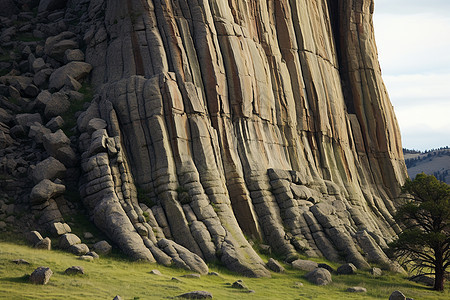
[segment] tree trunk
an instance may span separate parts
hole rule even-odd
[[[444,289],[444,267],[443,256],[440,250],[442,250],[440,249],[436,251],[435,252],[436,256],[435,257],[435,263],[436,261],[435,270],[435,277],[434,290],[441,291],[445,290]]]

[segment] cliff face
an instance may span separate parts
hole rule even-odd
[[[395,200],[406,174],[398,125],[381,77],[372,24],[373,0],[279,0],[275,1],[207,0],[100,1],[90,1],[88,12],[90,26],[85,32],[86,61],[92,65],[91,81],[98,88],[98,96],[78,119],[82,157],[82,195],[95,223],[129,255],[135,258],[168,263],[172,260],[202,271],[204,261],[220,260],[230,268],[250,276],[268,276],[263,263],[245,237],[259,240],[290,260],[299,252],[335,260],[347,260],[362,268],[369,262],[388,263],[382,250],[398,228],[392,218]]]

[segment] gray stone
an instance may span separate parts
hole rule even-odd
[[[85,274],[84,272],[84,268],[81,266],[72,266],[68,268],[64,271],[65,276],[66,275],[81,275]]]
[[[38,242],[34,245],[34,248],[38,249],[47,250],[51,250],[51,242],[50,238],[47,237]]]
[[[311,271],[317,268],[318,268],[318,263],[309,260],[305,260],[300,259],[293,261],[291,264],[293,268],[305,271]]]
[[[92,251],[90,251],[86,253],[86,256],[90,256],[95,259],[98,259],[99,257],[99,256],[96,252]]]
[[[117,295],[112,299],[115,300],[122,300],[122,297],[118,295]]]
[[[234,282],[231,286],[232,288],[239,289],[248,289],[248,287],[244,284],[242,280],[238,280]]]
[[[332,280],[331,273],[327,270],[322,268],[318,268],[310,272],[305,275],[306,279],[312,283],[318,285],[326,285],[332,282]]]
[[[32,69],[35,74],[42,70],[42,69],[46,68],[46,66],[45,62],[42,58],[38,58],[34,60],[32,64]]]
[[[80,260],[91,262],[94,261],[94,257],[90,255],[82,255],[77,258]]]
[[[83,61],[85,60],[85,56],[83,52],[79,49],[69,49],[65,51],[64,58],[64,63],[66,64],[72,61]]]
[[[182,277],[189,278],[193,278],[198,279],[202,276],[199,274],[186,274],[184,275],[180,276]]]
[[[319,268],[323,268],[328,270],[331,273],[335,272],[335,271],[332,267],[327,264],[323,263],[319,263],[318,266]]]
[[[16,264],[22,264],[29,265],[31,264],[27,261],[23,259],[18,259],[11,261]]]
[[[37,231],[31,231],[27,233],[26,232],[25,237],[26,241],[30,244],[34,246],[37,243],[43,239],[42,235]]]
[[[26,97],[32,98],[36,97],[39,93],[39,88],[33,84],[29,84],[24,90],[24,93]]]
[[[87,254],[89,251],[88,245],[80,243],[82,244],[76,244],[71,246],[67,249],[69,252],[74,254],[78,256]]]
[[[69,233],[62,235],[59,239],[59,247],[64,250],[69,248],[74,245],[80,244],[81,242],[80,238],[74,234],[70,233]]]
[[[44,147],[49,154],[53,156],[57,156],[57,150],[63,147],[69,146],[70,145],[70,141],[69,139],[61,129],[60,129],[53,133],[45,134],[43,137],[43,143]]]
[[[32,124],[36,122],[40,124],[42,124],[42,119],[40,114],[38,113],[31,114],[27,113],[23,114],[18,114],[15,116],[15,120],[18,125],[21,125],[25,127],[29,127]]]
[[[410,278],[408,279],[411,281],[422,284],[429,286],[434,286],[435,282],[434,278],[424,275],[418,275]]]
[[[50,100],[46,102],[45,111],[44,109],[44,114],[47,119],[63,114],[68,110],[70,106],[70,102],[68,99],[67,95],[61,92],[57,92],[57,93],[52,94]]]
[[[37,183],[45,179],[52,180],[58,178],[63,179],[66,172],[66,168],[63,164],[53,157],[50,157],[42,161],[37,164],[32,172],[32,176],[33,182]]]
[[[45,126],[53,132],[57,131],[59,129],[64,125],[64,121],[62,117],[61,116],[57,116],[50,119],[50,120]]]
[[[72,77],[68,75],[66,78],[64,85],[64,90],[78,91],[82,86],[79,82]]]
[[[13,116],[10,114],[4,109],[0,107],[0,122],[7,124],[8,123],[13,120]]]
[[[55,10],[64,8],[66,4],[67,0],[40,0],[39,2],[38,11],[39,13],[53,11]]]
[[[106,255],[110,253],[112,249],[112,247],[107,241],[103,240],[96,243],[92,246],[92,249],[96,252],[101,255]]]
[[[85,232],[84,231],[83,236],[85,239],[90,239],[94,238],[93,234],[89,232]]]
[[[401,291],[397,290],[393,292],[392,293],[389,298],[389,300],[406,300],[406,297]]]
[[[382,270],[379,268],[375,267],[373,268],[368,272],[372,275],[376,277],[378,277],[382,275]]]
[[[176,296],[180,298],[193,299],[204,299],[213,298],[212,294],[210,292],[204,291],[193,291],[191,292],[185,293],[178,296]]]
[[[347,288],[346,292],[359,293],[366,293],[367,291],[367,289],[363,287],[357,286],[353,287],[351,287]]]
[[[51,130],[38,123],[33,123],[29,128],[28,137],[33,139],[37,144],[42,144],[43,142],[43,136],[46,134],[51,133]]]
[[[162,275],[160,271],[156,269],[154,269],[150,271],[150,274],[161,276]]]
[[[66,76],[70,76],[78,81],[82,79],[87,76],[90,72],[92,68],[90,64],[83,62],[77,62],[73,61],[75,62],[71,62],[64,66],[59,68],[53,72],[50,76],[49,83],[49,89],[57,90],[61,89],[64,85],[66,81]]]
[[[55,236],[59,236],[71,232],[71,228],[70,227],[67,223],[56,222],[51,224],[50,223],[49,229],[50,233]]]
[[[270,258],[266,264],[268,268],[269,269],[274,272],[278,273],[282,273],[286,271],[285,270],[283,266],[276,260],[272,258]]]
[[[32,272],[29,279],[31,283],[36,284],[44,285],[48,283],[53,273],[50,268],[40,266],[42,267],[39,267]]]
[[[47,43],[44,51],[45,51],[47,55],[51,57],[60,62],[64,62],[65,52],[70,49],[74,49],[78,48],[78,43],[75,41],[71,39],[65,39],[55,42],[51,47],[47,47]]]
[[[337,274],[344,275],[350,275],[355,273],[357,269],[352,263],[347,263],[345,264],[340,266],[337,270]]]
[[[30,202],[33,206],[34,205],[40,204],[56,196],[63,194],[66,190],[64,185],[58,184],[56,184],[51,181],[47,179],[44,179],[34,186],[30,194]]]

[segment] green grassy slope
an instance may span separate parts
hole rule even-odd
[[[327,286],[318,287],[309,283],[302,277],[306,273],[288,268],[286,274],[278,274],[272,273],[272,278],[245,278],[213,265],[210,270],[220,273],[220,276],[203,276],[199,279],[180,277],[184,274],[189,274],[189,271],[163,267],[159,265],[140,262],[133,262],[117,257],[103,257],[93,262],[80,261],[73,255],[55,250],[50,251],[38,250],[29,247],[8,242],[0,242],[0,299],[112,299],[116,295],[120,295],[124,299],[158,299],[171,298],[189,291],[204,290],[211,292],[215,299],[374,299],[388,299],[391,292],[395,290],[400,290],[408,297],[416,299],[450,299],[450,294],[448,290],[442,293],[433,291],[426,287],[410,282],[398,275],[389,274],[379,278],[374,278],[368,273],[362,271],[355,275],[348,276],[340,275],[333,275],[333,283]],[[30,284],[24,275],[29,274],[38,266],[46,266],[51,268],[54,273],[47,285],[41,286]],[[68,276],[63,274],[64,270],[73,265],[83,266],[86,274],[81,276]],[[242,279],[247,286],[256,292],[251,293],[231,288],[231,283],[238,279]],[[367,288],[368,292],[364,294],[353,294],[345,291],[348,287],[357,285]],[[26,259],[31,265],[16,265],[11,261],[20,258]],[[162,276],[153,275],[149,273],[153,269],[161,270]],[[171,280],[175,276],[182,281]],[[303,287],[297,284],[303,282]]]

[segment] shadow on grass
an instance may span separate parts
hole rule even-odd
[[[24,274],[23,276],[19,277],[6,277],[0,278],[0,282],[1,281],[16,283],[27,283],[31,284],[30,280],[29,282],[30,275],[28,274]]]

